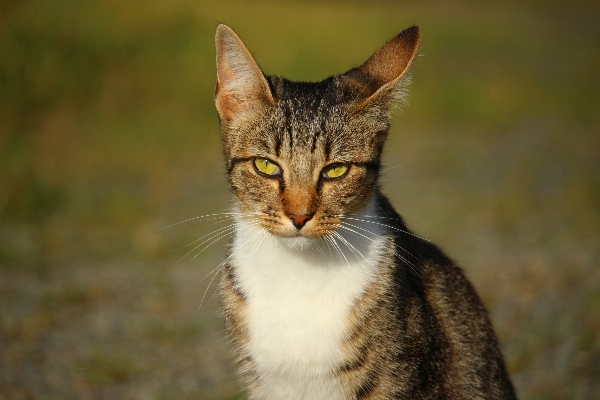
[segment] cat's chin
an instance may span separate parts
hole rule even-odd
[[[284,243],[284,245],[290,249],[295,250],[302,250],[307,249],[311,247],[315,244],[318,239],[314,238],[310,238],[303,236],[288,236],[290,237],[279,236],[280,240]]]

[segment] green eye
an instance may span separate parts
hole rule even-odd
[[[254,164],[257,170],[263,174],[271,176],[278,175],[281,171],[279,166],[275,163],[267,159],[263,158],[257,158],[254,160]]]
[[[322,172],[323,177],[332,179],[342,177],[347,172],[349,168],[348,164],[344,163],[335,163],[325,167]]]

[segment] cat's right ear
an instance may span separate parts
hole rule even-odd
[[[357,107],[364,107],[370,104],[389,104],[389,102],[402,97],[406,74],[417,52],[420,40],[420,32],[418,26],[412,26],[399,34],[375,52],[366,62],[342,75],[348,94],[353,100]]]
[[[221,120],[231,121],[237,117],[258,111],[266,106],[274,104],[274,100],[265,77],[248,50],[237,34],[227,26],[222,24],[217,27],[215,40],[216,44],[217,82],[215,92],[215,104]]]

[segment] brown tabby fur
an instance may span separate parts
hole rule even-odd
[[[512,399],[516,398],[484,306],[458,266],[435,246],[411,234],[378,187],[381,150],[389,129],[389,107],[402,96],[406,81],[406,73],[416,53],[420,37],[417,26],[405,30],[380,49],[360,67],[317,83],[292,82],[277,76],[264,76],[237,35],[222,24],[217,31],[218,84],[215,94],[230,182],[239,212],[264,212],[258,219],[263,228],[275,235],[292,236],[298,233],[282,222],[290,215],[312,215],[312,222],[301,231],[307,238],[320,238],[337,229],[345,216],[358,211],[373,199],[390,229],[385,236],[394,246],[384,250],[376,277],[356,301],[348,317],[348,334],[342,345],[343,360],[332,373],[340,383],[348,399]],[[249,335],[245,314],[246,296],[237,285],[235,268],[227,264],[220,284],[227,327],[252,399],[259,391],[259,377],[248,345]],[[265,177],[258,174],[252,163],[255,157],[265,157],[277,162],[285,173],[277,177]],[[351,165],[346,177],[333,181],[322,180],[319,174],[325,165],[340,160]]]

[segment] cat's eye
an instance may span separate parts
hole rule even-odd
[[[325,178],[332,179],[339,178],[345,175],[349,169],[349,165],[345,163],[336,163],[326,166],[323,170],[321,175]]]
[[[261,173],[265,175],[271,176],[280,175],[281,171],[280,167],[275,163],[265,158],[254,158],[254,164],[257,170]]]

